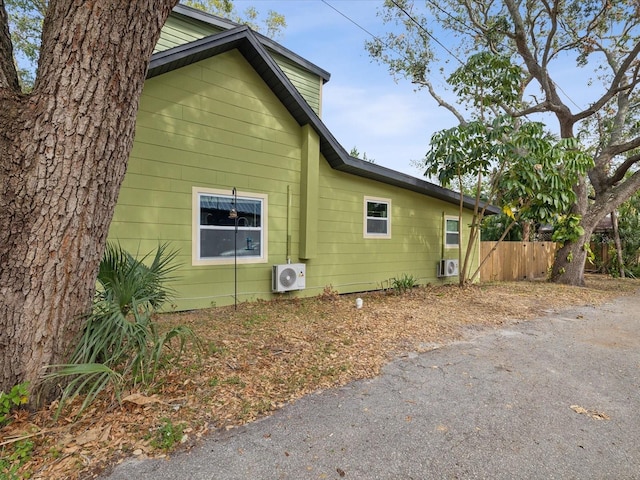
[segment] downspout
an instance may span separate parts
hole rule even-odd
[[[446,216],[444,210],[442,213],[442,225],[441,233],[442,231],[441,244],[441,254],[440,259],[444,259],[445,258],[445,254],[446,232]]]
[[[287,195],[286,218],[286,263],[290,265],[291,261],[290,255],[291,253],[291,242],[290,223],[291,201],[291,196],[290,185],[287,185]]]

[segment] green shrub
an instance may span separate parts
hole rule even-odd
[[[165,450],[170,450],[183,439],[185,424],[173,424],[169,418],[162,419],[163,423],[157,430],[154,437],[150,442],[151,446]]]
[[[136,259],[119,245],[108,244],[99,269],[97,291],[92,311],[87,317],[76,348],[67,364],[50,366],[54,370],[47,378],[66,381],[60,402],[58,414],[65,403],[80,394],[87,394],[78,413],[82,412],[108,385],[112,386],[118,400],[125,380],[134,384],[151,382],[154,378],[166,346],[170,348],[174,339],[178,341],[178,355],[182,352],[188,339],[199,345],[194,333],[186,327],[178,326],[163,334],[159,333],[152,317],[155,311],[171,297],[172,292],[166,285],[176,267],[171,264],[178,252],[167,252],[167,244],[159,245],[149,265],[145,263],[150,254],[140,259]]]
[[[11,410],[16,407],[26,404],[28,401],[28,383],[24,382],[13,386],[9,393],[0,392],[0,426],[8,421]]]
[[[413,288],[417,285],[417,279],[411,275],[405,273],[399,277],[395,277],[391,279],[391,285],[394,291],[399,294],[402,294]]]
[[[18,471],[22,466],[31,459],[34,446],[34,442],[24,439],[1,447],[0,452],[0,478],[8,480],[17,480],[28,477],[21,476]]]

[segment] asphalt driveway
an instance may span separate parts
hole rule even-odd
[[[114,479],[357,479],[640,479],[640,293],[597,307],[585,307],[554,313],[536,320],[514,324],[505,329],[469,331],[466,340],[436,347],[427,353],[406,355],[388,365],[381,376],[305,397],[267,418],[240,428],[214,433],[190,452],[173,455],[169,460],[127,460],[103,478]]]

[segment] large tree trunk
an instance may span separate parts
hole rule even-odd
[[[551,278],[556,282],[570,285],[581,286],[585,286],[584,276],[584,272],[587,253],[585,249],[585,244],[589,241],[593,228],[592,226],[589,230],[583,221],[582,226],[585,230],[585,233],[578,241],[565,243],[556,253],[555,261],[552,267],[552,271]]]
[[[604,218],[606,214],[616,209],[636,192],[640,186],[640,172],[636,172],[623,182],[610,188],[595,192],[595,198],[591,202],[587,196],[586,179],[582,180],[576,188],[577,201],[572,212],[583,216],[580,224],[584,230],[584,234],[575,242],[567,242],[562,248],[557,251],[555,260],[552,270],[552,280],[558,283],[580,286],[584,285],[584,272],[586,256],[585,246],[590,240],[592,232],[600,220]]]
[[[43,31],[43,39],[36,83],[30,95],[20,94],[7,61],[11,58],[6,45],[6,16],[0,0],[0,135],[0,390],[6,390],[17,383],[27,381],[33,386],[37,384],[46,365],[63,362],[80,327],[93,295],[97,270],[133,140],[138,103],[150,57],[162,26],[177,0],[95,1],[51,0]]]

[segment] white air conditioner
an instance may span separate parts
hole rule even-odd
[[[438,277],[442,277],[457,276],[459,272],[458,263],[458,259],[442,259],[438,264]]]
[[[306,264],[285,264],[281,265],[273,265],[272,276],[272,292],[283,292],[295,290],[300,290],[305,288],[306,270]]]

